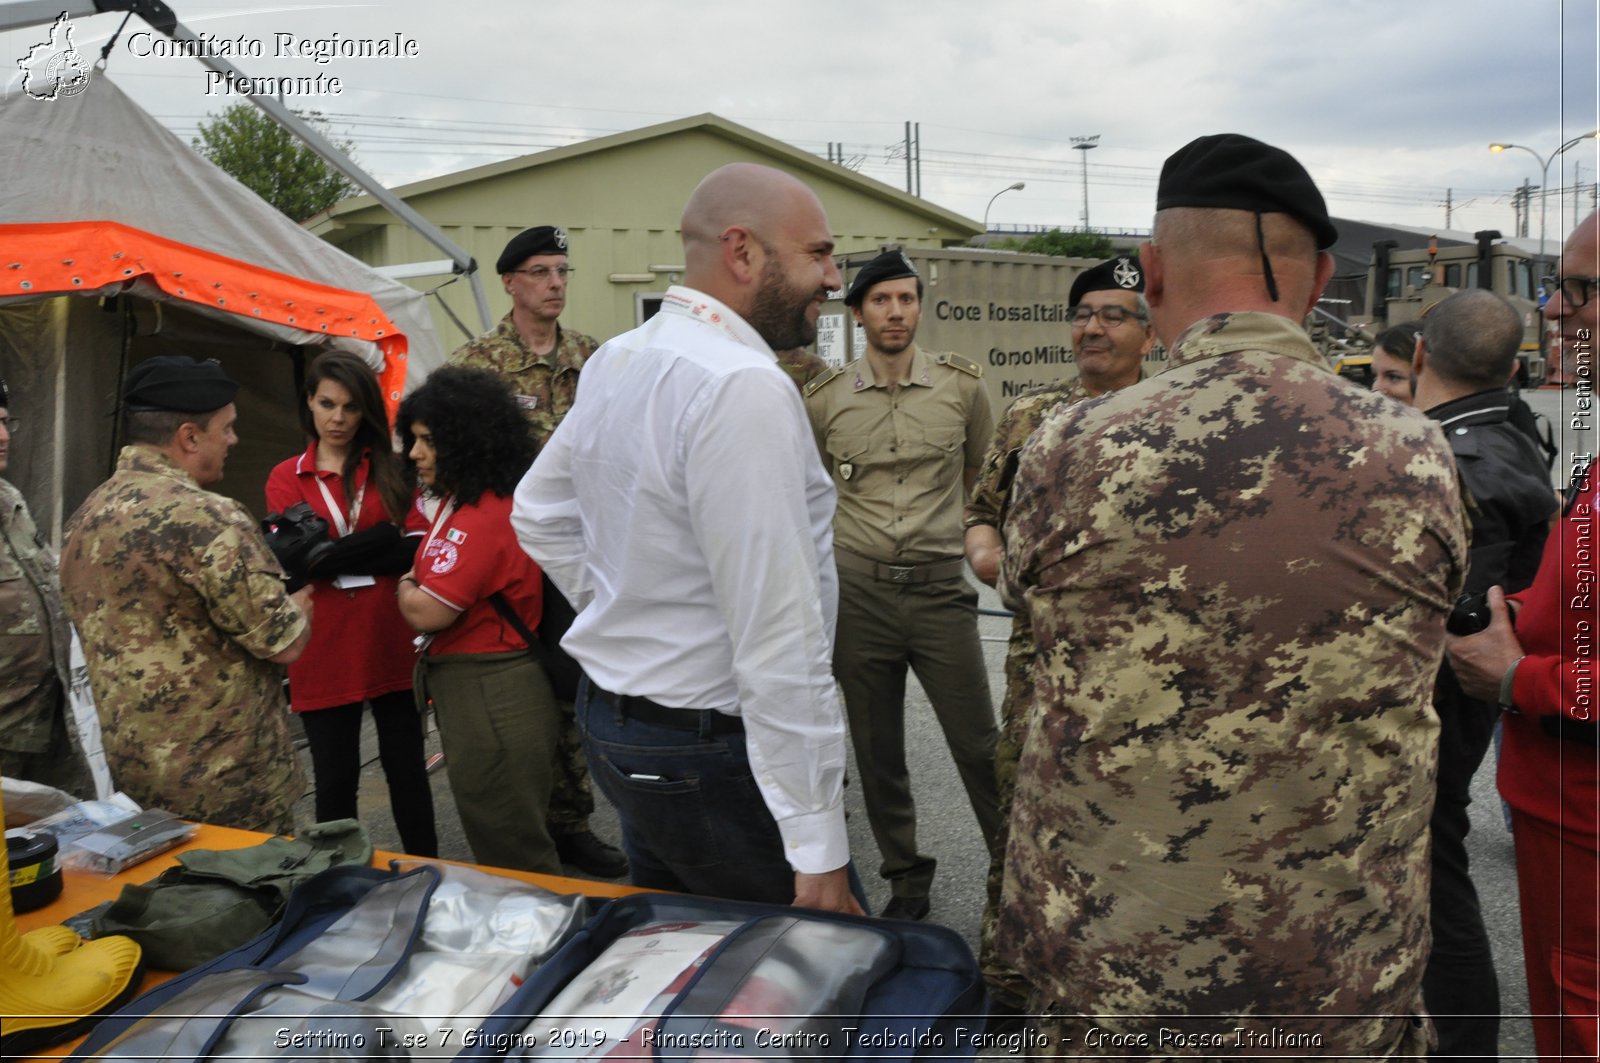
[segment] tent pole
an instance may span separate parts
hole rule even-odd
[[[63,542],[64,510],[64,488],[66,463],[67,371],[66,343],[68,308],[68,297],[59,297],[50,301],[54,309],[52,314],[53,354],[56,366],[53,409],[54,429],[52,444],[51,468],[55,486],[51,499],[50,526],[50,542],[59,550]]]

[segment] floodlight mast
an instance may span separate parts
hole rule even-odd
[[[484,330],[494,326],[476,261],[465,250],[378,181],[313,127],[272,97],[253,92],[242,94],[300,139],[328,163],[433,244],[451,260],[455,272],[467,276]],[[173,39],[196,44],[195,57],[206,67],[249,85],[255,83],[225,59],[208,55],[198,36],[181,23],[171,8],[161,0],[23,0],[0,6],[0,31],[49,24],[63,15],[86,18],[96,14],[121,11],[140,16],[152,28]]]

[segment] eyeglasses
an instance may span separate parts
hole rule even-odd
[[[7,431],[8,433],[16,431],[20,426],[22,419],[13,415],[11,416],[0,416],[0,427]]]
[[[564,281],[575,268],[568,266],[550,267],[541,265],[529,268],[511,270],[507,272],[524,274],[539,282],[543,282],[553,275]]]
[[[1081,306],[1074,307],[1069,310],[1069,321],[1074,328],[1086,328],[1092,319],[1098,317],[1103,327],[1112,328],[1131,320],[1144,321],[1143,316],[1136,311],[1113,305],[1096,308]]]
[[[1550,291],[1559,290],[1566,305],[1574,309],[1584,306],[1588,301],[1593,290],[1600,281],[1600,277],[1567,277],[1548,276],[1541,278],[1541,283]]]

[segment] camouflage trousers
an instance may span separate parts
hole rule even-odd
[[[0,748],[0,773],[10,778],[25,780],[55,787],[80,799],[93,799],[96,795],[94,780],[87,761],[78,745],[68,731],[64,716],[65,706],[59,706],[52,722],[48,748],[39,752],[27,752]]]
[[[1018,765],[1026,734],[1032,693],[1030,666],[1034,652],[1029,621],[1020,614],[1014,617],[1004,666],[1005,688],[999,712],[999,727],[995,756],[995,772],[1002,826],[993,851],[986,886],[986,904],[982,915],[979,963],[993,1003],[1003,1008],[1020,1012],[1028,1006],[1034,989],[1022,974],[999,955],[995,943],[997,915],[1004,874],[1005,853],[1009,837],[1009,821],[1016,785]]]
[[[588,821],[595,807],[588,767],[577,725],[574,704],[559,700],[560,724],[558,734],[558,747],[552,791],[546,820],[552,836],[580,833],[588,829]]]

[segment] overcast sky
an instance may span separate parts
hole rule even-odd
[[[391,186],[579,140],[709,111],[823,156],[837,142],[854,169],[904,188],[903,125],[920,122],[923,196],[979,221],[992,194],[1021,179],[1027,186],[994,202],[994,224],[1081,225],[1086,161],[1091,225],[1146,229],[1162,159],[1196,135],[1241,131],[1289,149],[1310,169],[1336,215],[1443,229],[1447,193],[1455,204],[1453,228],[1513,230],[1512,191],[1524,181],[1541,182],[1540,161],[1527,151],[1488,152],[1492,140],[1526,145],[1541,157],[1600,126],[1596,0],[1187,0],[813,0],[805,4],[744,0],[606,0],[252,4],[169,0],[181,22],[216,39],[244,39],[263,53],[233,60],[253,76],[339,77],[340,93],[291,98],[290,105],[324,111],[367,169]],[[112,49],[107,71],[124,90],[187,140],[204,117],[241,98],[207,91],[206,70],[191,57],[152,55],[146,25],[134,18]],[[1551,168],[1548,233],[1554,240],[1573,224],[1575,178],[1591,189],[1600,168],[1600,141],[1571,147]],[[383,59],[277,57],[281,33],[297,39],[411,40],[417,55]],[[96,59],[122,17],[105,14],[73,19],[76,47]],[[49,28],[0,32],[9,70]],[[1072,137],[1100,137],[1089,152],[1073,150]]]

